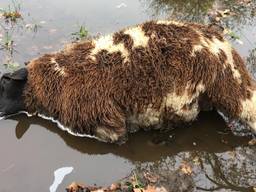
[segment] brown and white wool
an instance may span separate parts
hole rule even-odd
[[[29,62],[27,66],[28,72],[28,78],[24,93],[26,108],[29,113],[39,113],[46,117],[52,117],[71,132],[80,135],[91,135],[108,142],[120,142],[124,140],[128,132],[138,128],[159,128],[166,122],[176,123],[193,121],[204,107],[206,103],[228,116],[241,120],[247,124],[256,131],[256,94],[254,81],[247,71],[244,63],[239,55],[216,29],[210,26],[192,23],[183,23],[172,21],[162,20],[160,21],[151,21],[135,26],[124,29],[112,34],[71,44],[61,51],[45,55]]]

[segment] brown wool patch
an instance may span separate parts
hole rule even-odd
[[[126,49],[131,50],[133,46],[133,40],[128,34],[124,34],[124,33],[125,32],[121,31],[116,33],[113,35],[113,40],[114,44],[116,44],[123,43]]]

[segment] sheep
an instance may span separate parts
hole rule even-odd
[[[0,106],[1,116],[5,117],[18,112],[25,111],[30,114],[53,120],[62,128],[77,136],[89,136],[97,138],[102,141],[113,143],[124,143],[127,139],[127,133],[136,131],[141,128],[152,129],[168,128],[169,123],[176,125],[193,122],[196,118],[200,111],[215,109],[229,117],[234,118],[243,122],[256,132],[256,88],[254,80],[246,69],[244,62],[239,55],[224,38],[223,34],[211,25],[205,25],[194,23],[185,23],[166,20],[147,21],[147,22],[107,35],[85,40],[67,45],[63,50],[53,53],[46,54],[29,62],[26,67],[11,73],[4,74],[1,79],[1,91]]]

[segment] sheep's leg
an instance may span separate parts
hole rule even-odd
[[[94,135],[104,142],[121,144],[125,142],[126,141],[127,131],[126,127],[125,114],[119,106],[113,100],[109,98],[105,98],[104,101],[99,101],[95,103],[101,103],[100,107],[99,109],[95,108],[97,118],[96,119],[96,126],[94,131]]]
[[[251,92],[251,97],[250,97],[246,99],[241,101],[241,111],[240,116],[241,120],[247,124],[252,130],[256,135],[256,90],[252,91]]]
[[[227,70],[219,76],[218,76],[214,85],[209,89],[208,94],[211,101],[214,107],[225,115],[231,118],[240,120],[246,124],[256,133],[256,89],[255,89],[251,79],[250,79],[245,72],[239,79],[234,78],[231,72]],[[250,82],[252,84],[246,84],[242,82]]]
[[[127,136],[125,128],[115,128],[107,126],[99,126],[96,128],[95,135],[95,136],[99,138],[101,140],[105,142],[112,143],[122,144],[123,143],[127,140]]]

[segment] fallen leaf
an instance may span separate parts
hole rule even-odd
[[[219,10],[217,11],[218,17],[223,17],[224,18],[230,15],[231,13],[229,9],[225,9],[224,11]]]
[[[145,191],[146,192],[156,192],[156,187],[151,185],[148,185]]]
[[[151,183],[156,183],[159,178],[159,176],[155,175],[152,174],[148,172],[144,172],[144,176],[146,180],[147,180]]]
[[[253,139],[248,142],[248,144],[252,146],[255,145],[256,145],[256,138]]]
[[[112,191],[117,191],[115,190],[120,189],[120,185],[118,184],[111,184],[110,189]]]
[[[193,160],[193,161],[195,165],[199,165],[200,164],[199,157],[197,155]]]
[[[192,173],[192,169],[190,165],[184,163],[180,166],[182,167],[180,168],[183,173],[187,175],[191,175]]]
[[[145,192],[143,189],[139,188],[134,188],[133,191],[136,192]]]
[[[163,187],[157,187],[156,190],[156,192],[169,192]]]
[[[81,188],[82,190],[85,189],[85,186],[77,183],[76,182],[72,182],[66,189],[67,192],[76,192],[80,190]]]

